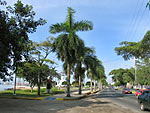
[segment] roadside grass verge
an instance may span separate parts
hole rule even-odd
[[[122,91],[124,89],[122,88],[118,88],[118,90]]]
[[[13,90],[0,91],[0,98],[6,97],[7,99],[7,97],[10,98],[20,97],[33,98],[43,97],[50,96],[50,95],[64,93],[64,90],[59,90],[58,88],[54,87],[52,89],[52,94],[47,94],[46,92],[46,88],[41,88],[40,92],[41,94],[39,97],[37,94],[37,89],[34,89],[32,93],[31,94],[31,90],[30,89],[20,90],[16,90],[16,95],[13,95]]]

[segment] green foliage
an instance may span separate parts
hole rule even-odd
[[[74,16],[73,16],[75,12],[72,8],[68,7],[68,13],[66,19],[64,23],[58,23],[50,26],[50,33],[56,34],[57,33],[61,33],[56,39],[54,42],[53,47],[53,51],[56,52],[58,59],[59,59],[65,63],[64,67],[67,67],[63,69],[66,71],[67,75],[67,83],[68,81],[67,90],[67,96],[70,96],[70,75],[72,67],[74,66],[77,61],[77,60],[82,54],[83,48],[81,47],[84,47],[84,41],[80,39],[76,33],[76,32],[81,31],[85,31],[92,30],[93,26],[91,22],[89,21],[85,21],[75,22]]]
[[[101,78],[101,81],[104,86],[108,86],[108,81],[107,83],[106,78]]]
[[[11,58],[10,60],[9,56],[11,53],[11,49],[9,44],[11,43],[9,37],[10,37],[10,33],[9,28],[10,27],[9,22],[8,14],[4,11],[0,9],[0,40],[1,38],[0,43],[0,78],[4,80],[4,81],[11,80],[12,80],[11,76],[10,75],[12,74],[8,73],[8,69],[11,69],[12,65],[11,64]],[[1,5],[5,5],[5,3],[1,1],[0,2]]]
[[[90,87],[91,82],[89,81],[88,81],[85,83],[87,84],[85,85]],[[92,86],[93,84],[94,86],[94,82],[92,82]]]
[[[31,93],[29,89],[24,89],[26,90],[16,90],[17,95],[13,95],[13,90],[1,91],[0,92],[0,97],[9,97],[7,98],[12,97],[12,98],[15,97],[39,97],[37,95],[37,91],[39,90],[35,89],[34,89],[32,93]],[[64,93],[64,90],[59,90],[58,88],[54,87],[52,89],[52,93],[55,94],[59,94],[57,93],[61,94],[59,93]],[[43,97],[51,95],[49,94],[44,93],[46,92],[46,88],[42,88],[41,90],[41,94],[40,97]]]
[[[138,58],[140,57],[140,49],[139,49],[141,45],[140,41],[139,43],[134,42],[130,42],[124,41],[125,42],[121,42],[120,45],[122,47],[116,47],[115,50],[117,52],[117,56],[118,55],[124,56],[122,57],[126,60],[129,60],[131,58],[135,58],[133,57]]]
[[[74,87],[78,87],[79,86],[79,82],[77,81],[73,81],[72,84]]]
[[[57,54],[58,58],[67,63],[71,64],[76,61],[77,58],[76,57],[82,53],[82,49],[80,47],[82,45],[84,45],[84,42],[80,39],[79,38],[76,34],[77,31],[84,31],[91,30],[92,28],[92,23],[88,21],[75,22],[73,16],[73,14],[76,12],[71,8],[69,6],[68,10],[68,14],[65,22],[63,23],[58,23],[51,26],[50,27],[50,32],[53,33],[53,34],[62,32],[63,33],[59,35],[54,43],[54,45],[53,52],[54,50]]]
[[[150,31],[147,31],[147,32],[144,36],[142,40],[136,43],[137,42],[126,42],[128,41],[122,42],[120,45],[123,47],[119,47],[115,48],[115,52],[116,51],[118,55],[122,55],[125,60],[127,60],[134,57],[137,58],[142,61],[139,65],[141,65],[138,68],[137,72],[138,74],[138,83],[142,84],[140,85],[149,84],[149,64],[150,54],[149,56],[150,52]],[[127,83],[127,80],[129,80],[131,79],[126,77],[126,79],[124,79]],[[148,4],[149,6],[149,3]]]
[[[146,9],[148,7],[150,11],[150,0],[147,2]]]
[[[41,73],[41,77],[40,75],[41,78],[40,80],[41,80],[40,82],[42,83],[47,80],[48,75],[49,77],[50,71],[49,66],[45,64],[43,64],[43,65],[39,67],[37,63],[35,62],[23,62],[21,66],[19,68],[18,66],[18,71],[16,73],[17,76],[22,77],[27,81],[30,83],[30,87],[33,87],[38,84],[38,74]]]
[[[150,40],[150,31],[148,31],[144,36],[142,40],[136,43],[137,42],[129,42],[125,41],[120,43],[121,47],[116,47],[115,50],[117,52],[117,56],[118,55],[124,56],[122,57],[126,60],[130,60],[129,59],[134,57],[137,58],[141,59],[146,58],[150,58],[149,54],[150,52],[150,46],[149,48]]]
[[[146,60],[142,60],[138,62],[137,67],[138,67],[137,71],[137,75],[138,83],[141,85],[150,85],[150,60],[148,59],[144,59]]]
[[[125,85],[130,82],[133,82],[135,78],[134,77],[134,71],[133,73],[134,68],[129,69],[125,69],[119,68],[121,69],[115,69],[110,72],[109,75],[113,75],[112,78],[112,80],[116,83],[114,84],[118,86]]]
[[[31,9],[33,9],[32,6],[26,5],[25,5],[20,1],[18,0],[17,3],[15,3],[13,7],[9,6],[5,6],[7,7],[7,11],[0,10],[0,33],[1,38],[0,43],[0,78],[4,80],[5,81],[11,79],[11,78],[6,77],[11,75],[11,73],[8,73],[8,70],[16,71],[16,68],[18,64],[23,58],[24,55],[25,59],[28,55],[26,49],[29,42],[30,42],[28,34],[31,33],[35,32],[37,27],[46,23],[46,21],[40,18],[39,20],[34,20],[35,12]],[[0,4],[5,5],[6,5],[6,3],[1,1],[0,0]]]
[[[67,81],[65,81],[61,83],[63,84],[61,85],[67,85]]]

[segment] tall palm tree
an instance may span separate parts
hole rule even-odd
[[[82,55],[79,55],[79,56],[77,60],[75,72],[77,72],[74,74],[76,74],[79,85],[79,94],[82,94],[82,86],[81,88],[82,83],[81,85],[83,78],[84,80],[85,67],[81,66],[83,65],[86,66],[86,63],[88,59],[87,60],[87,55],[92,54],[94,54],[94,50],[90,48],[86,47],[81,47],[83,48],[82,51]]]
[[[91,22],[89,21],[80,21],[75,22],[74,17],[73,18],[75,12],[72,8],[68,7],[68,12],[67,17],[64,23],[57,23],[53,25],[50,26],[50,33],[56,34],[57,33],[61,33],[57,38],[54,43],[53,51],[56,52],[56,53],[58,57],[62,61],[67,64],[67,97],[71,96],[70,95],[70,76],[71,66],[77,61],[77,57],[80,53],[81,55],[81,50],[80,46],[85,43],[80,39],[76,33],[76,32],[81,31],[85,31],[92,30],[93,28],[93,26]]]
[[[88,75],[88,76],[91,80],[91,91],[93,91],[92,81],[94,80],[94,90],[96,90],[96,81],[101,80],[99,79],[103,76],[101,75],[104,75],[104,68],[101,61],[97,59],[97,57],[92,55],[88,55],[88,57],[86,59],[86,63],[85,63],[87,67]]]
[[[91,91],[93,91],[92,80],[93,82],[93,75],[96,75],[96,68],[97,64],[96,60],[96,56],[91,54],[89,54],[85,56],[85,64],[87,72],[87,76],[91,79]]]

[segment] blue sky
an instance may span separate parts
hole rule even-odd
[[[23,3],[33,5],[33,9],[36,13],[36,18],[43,18],[47,20],[47,24],[41,27],[38,27],[37,31],[33,34],[30,35],[30,39],[31,39],[38,42],[44,41],[48,36],[56,36],[49,33],[49,26],[58,22],[62,22],[65,20],[67,13],[67,7],[71,7],[76,10],[75,16],[74,16],[77,21],[84,20],[88,20],[93,22],[94,28],[92,31],[84,32],[79,32],[78,34],[85,42],[86,46],[93,47],[95,48],[96,52],[96,54],[101,61],[102,61],[105,68],[106,74],[108,77],[108,73],[113,69],[122,68],[128,68],[132,66],[134,66],[134,61],[133,59],[129,61],[124,61],[122,57],[117,55],[114,50],[115,47],[118,47],[120,42],[125,41],[137,41],[141,40],[144,35],[149,28],[150,26],[149,22],[150,12],[148,9],[145,9],[146,4],[148,0],[21,0]],[[5,0],[11,5],[17,1],[18,0]],[[56,56],[55,58],[52,54],[51,58],[56,61]],[[58,66],[58,69],[61,70],[61,66]],[[109,81],[111,81],[109,75],[108,80]]]

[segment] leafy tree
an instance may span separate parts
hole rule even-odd
[[[138,83],[141,85],[150,85],[150,60],[149,59],[146,59],[139,61],[137,65],[138,68],[137,69]]]
[[[132,82],[133,84],[134,78],[134,73],[133,72],[134,68],[129,69],[125,69],[119,68],[121,69],[115,69],[110,72],[109,75],[113,75],[112,78],[112,79],[118,86],[125,85],[130,82]]]
[[[67,95],[69,98],[70,94],[70,80],[71,66],[73,66],[77,60],[77,59],[76,55],[77,57],[80,53],[81,55],[80,45],[84,44],[83,43],[83,42],[78,36],[76,33],[76,32],[81,31],[87,31],[92,29],[93,27],[92,23],[89,21],[85,21],[75,22],[75,18],[74,20],[73,15],[75,12],[72,8],[68,7],[68,14],[66,19],[64,23],[58,23],[50,26],[50,32],[54,34],[58,33],[62,33],[57,38],[54,43],[54,47],[53,51],[57,53],[58,58],[62,60],[67,66]]]
[[[12,80],[13,78],[11,77],[11,73],[8,72],[8,69],[11,69],[12,65],[11,64],[11,60],[9,56],[11,55],[11,51],[10,44],[11,43],[9,37],[10,37],[10,33],[9,29],[10,25],[9,24],[9,20],[7,12],[4,11],[0,9],[0,79],[3,79],[3,81]],[[0,5],[6,5],[6,2],[0,1]]]
[[[35,60],[33,61],[37,62],[37,64],[39,67],[40,69],[42,65],[46,63],[52,64],[56,63],[55,62],[49,59],[47,59],[50,54],[52,51],[52,44],[55,39],[52,37],[49,38],[47,38],[47,40],[43,42],[40,43],[34,42],[32,46],[30,47],[32,48],[29,52],[30,56],[30,60]],[[41,75],[42,73],[40,72],[36,75],[38,75],[38,95],[40,95],[40,89]]]
[[[31,33],[35,32],[37,27],[46,23],[46,21],[40,18],[39,20],[34,20],[35,12],[31,9],[33,9],[32,6],[26,5],[25,5],[20,1],[18,0],[17,3],[14,4],[14,7],[9,6],[7,7],[7,11],[0,10],[0,26],[1,26],[0,30],[2,31],[0,34],[1,38],[0,43],[0,66],[0,78],[1,78],[5,81],[10,79],[5,76],[9,76],[12,74],[8,73],[8,70],[12,70],[15,71],[18,69],[16,68],[18,64],[23,58],[23,56],[26,57],[27,55],[25,51],[26,47],[26,46],[29,42],[29,39],[28,34]],[[0,4],[5,4],[5,2],[1,2],[0,0]]]
[[[150,46],[149,48],[150,40],[150,31],[148,31],[144,36],[142,40],[138,42],[129,42],[125,41],[120,43],[121,47],[116,47],[115,50],[116,51],[118,55],[122,55],[125,60],[126,60],[130,59],[134,57],[140,59],[150,58],[149,54],[150,52]]]
[[[138,60],[142,59],[140,60],[145,59],[149,59],[150,57],[150,45],[149,47],[150,41],[150,31],[148,31],[144,36],[142,40],[138,42],[129,42],[125,41],[120,43],[121,47],[116,47],[115,50],[119,56],[120,55],[123,56],[124,59],[127,60],[128,60],[134,57],[135,58],[140,59]],[[135,80],[135,84],[137,84],[137,80]]]
[[[40,83],[41,83],[47,80],[47,78],[50,74],[51,70],[50,70],[48,65],[44,64],[43,64],[40,68],[36,62],[23,62],[21,66],[19,68],[18,66],[18,71],[16,73],[17,76],[22,77],[27,81],[29,82],[31,88],[31,92],[32,92],[35,85],[38,85],[38,73],[41,73]]]

